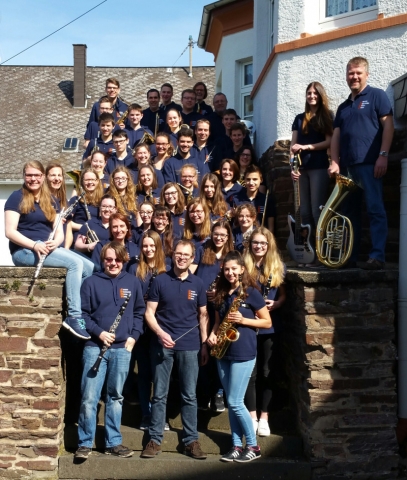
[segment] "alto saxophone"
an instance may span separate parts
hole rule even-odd
[[[228,321],[228,317],[230,313],[237,312],[244,300],[244,292],[242,286],[239,293],[232,303],[228,311],[218,329],[216,334],[217,338],[217,343],[211,349],[210,354],[218,359],[222,359],[225,354],[227,349],[231,342],[236,342],[239,338],[240,334],[234,326],[233,322]]]

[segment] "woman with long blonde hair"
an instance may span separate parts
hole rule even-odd
[[[187,203],[186,216],[183,238],[192,240],[197,248],[205,242],[209,238],[211,229],[210,215],[207,207],[203,204],[199,198],[194,198]]]
[[[270,436],[270,428],[268,422],[268,412],[271,405],[272,394],[271,383],[271,365],[273,344],[277,339],[278,334],[282,329],[282,321],[279,309],[284,304],[286,297],[284,284],[285,268],[273,234],[266,227],[258,227],[252,233],[249,240],[249,245],[244,254],[244,260],[248,272],[257,283],[266,302],[267,308],[273,318],[273,327],[260,330],[257,339],[257,360],[246,393],[245,402],[252,418],[254,428],[260,436]],[[257,408],[256,390],[260,396],[260,414],[258,419]]]
[[[173,182],[169,182],[164,185],[161,191],[160,198],[160,203],[168,208],[171,212],[173,227],[173,232],[177,237],[182,238],[184,229],[185,221],[185,197],[177,183]]]
[[[127,216],[134,230],[139,225],[141,225],[142,221],[139,215],[136,199],[136,189],[130,172],[126,167],[120,166],[111,172],[110,180],[109,193],[115,198],[117,206],[117,211]]]
[[[16,266],[32,267],[37,265],[42,255],[46,256],[43,265],[47,267],[66,268],[66,294],[68,302],[68,315],[62,325],[84,340],[91,338],[86,331],[81,309],[80,288],[82,280],[93,273],[93,264],[89,260],[61,247],[64,239],[62,221],[56,231],[53,239],[49,240],[50,235],[54,228],[57,215],[58,205],[51,196],[45,178],[45,169],[39,161],[29,161],[23,167],[24,182],[22,188],[12,193],[5,204],[5,235],[10,241],[10,251],[13,262]]]

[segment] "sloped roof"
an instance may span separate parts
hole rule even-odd
[[[128,102],[137,102],[147,109],[146,93],[149,88],[159,88],[164,82],[172,83],[174,90],[174,101],[179,103],[182,90],[191,87],[198,81],[204,81],[208,88],[208,97],[210,101],[214,93],[215,73],[214,67],[193,67],[193,78],[188,77],[189,69],[185,67],[172,67],[172,73],[167,72],[167,67],[143,68],[133,68],[87,67],[86,79],[87,83],[87,94],[91,96],[86,109],[72,109],[73,83],[73,66],[0,66],[0,82],[2,86],[0,117],[0,146],[2,154],[0,158],[0,180],[20,180],[22,176],[22,165],[29,160],[39,160],[45,165],[50,161],[59,161],[67,171],[79,167],[83,151],[81,147],[77,153],[61,153],[65,137],[78,137],[81,144],[92,105],[104,94],[105,80],[110,77],[118,78],[121,85],[121,97]]]

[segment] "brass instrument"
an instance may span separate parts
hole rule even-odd
[[[242,187],[246,187],[245,179],[244,178],[244,174],[240,174],[240,178],[237,181],[237,183],[241,185]]]
[[[146,131],[145,131],[139,142],[140,143],[144,143],[148,145],[152,145],[155,143],[155,139],[151,134]]]
[[[65,173],[73,180],[76,191],[79,193],[80,189],[81,189],[80,184],[80,182],[81,170],[72,170]]]
[[[155,124],[155,128],[154,135],[156,137],[159,130],[160,118],[158,111],[156,114]]]
[[[127,118],[129,113],[129,109],[127,109],[116,122],[116,125],[122,123],[124,124]]]
[[[181,184],[177,182],[177,184],[180,188],[182,192],[186,197],[187,203],[194,198],[192,193],[188,188]]]
[[[338,213],[336,210],[345,197],[358,186],[350,179],[344,176],[338,174],[336,177],[336,184],[325,206],[321,207],[322,211],[318,223],[316,233],[316,251],[319,261],[330,268],[340,268],[345,264],[351,255],[354,239],[353,228],[349,218]]]
[[[270,190],[268,187],[266,194],[265,202],[264,206],[264,210],[263,212],[261,225],[263,228],[265,219],[266,214],[267,202],[268,202],[269,190]]]
[[[237,312],[244,300],[244,292],[241,286],[239,293],[232,303],[228,311],[218,329],[216,334],[217,338],[217,343],[211,349],[210,354],[218,359],[222,359],[225,354],[227,349],[231,342],[236,342],[239,338],[240,334],[237,330],[233,325],[233,322],[228,321],[228,317],[230,313]]]
[[[97,145],[97,138],[95,138],[94,141],[94,146],[91,152],[92,155],[94,153],[100,151],[99,147]]]
[[[97,235],[94,230],[90,229],[90,228],[87,221],[85,224],[87,229],[86,242],[88,244],[96,242],[99,242],[99,239]]]

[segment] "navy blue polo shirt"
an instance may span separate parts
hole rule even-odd
[[[181,183],[180,171],[183,165],[192,164],[196,167],[198,172],[198,176],[200,176],[202,172],[206,170],[206,168],[199,158],[195,157],[192,148],[190,152],[191,156],[185,160],[178,152],[175,156],[171,157],[165,161],[162,171],[164,179],[166,183],[170,182]]]
[[[146,200],[151,202],[154,205],[158,205],[160,202],[160,198],[161,188],[156,188],[158,189],[153,189],[151,195],[146,195],[145,191],[141,192],[137,192],[137,202],[139,206]]]
[[[240,335],[239,339],[235,342],[231,343],[222,359],[236,361],[246,361],[254,359],[257,353],[257,346],[256,329],[254,328],[241,325],[235,325]],[[266,305],[264,300],[260,292],[252,287],[248,287],[246,291],[248,295],[243,304],[238,310],[242,314],[244,318],[253,319],[255,318],[255,313]],[[231,295],[227,294],[224,300],[224,302],[218,310],[221,322],[224,319],[233,301],[237,295],[236,289]]]
[[[341,104],[338,108],[334,122],[334,128],[340,128],[340,160],[341,166],[350,166],[358,164],[375,164],[380,152],[383,129],[380,120],[382,117],[393,114],[390,102],[386,94],[383,90],[371,87],[368,85],[351,101],[351,94],[346,101]]]
[[[172,219],[173,231],[174,235],[178,237],[178,238],[182,238],[184,232],[185,220],[185,211],[184,211],[180,214],[175,214],[171,212]]]
[[[21,214],[19,220],[17,227],[17,231],[26,237],[34,241],[39,240],[45,242],[48,240],[49,236],[53,229],[53,224],[47,220],[38,202],[34,202],[34,211],[22,215],[19,207],[23,194],[21,189],[12,193],[7,200],[4,207],[4,211],[13,211]],[[9,240],[9,246],[11,254],[18,250],[24,248],[16,244]]]
[[[272,327],[268,329],[259,329],[259,334],[264,334],[277,333],[283,331],[283,321],[280,308],[277,309],[270,312],[272,320]],[[277,301],[280,295],[279,287],[271,287],[267,296],[267,299]],[[260,289],[261,293],[264,299],[265,291],[268,279],[266,279],[263,285],[258,279],[257,284]],[[284,277],[286,273],[286,266],[284,266]],[[259,269],[256,265],[256,269],[259,270]]]
[[[143,115],[142,122],[150,131],[155,133],[156,120],[156,116],[158,113],[159,117],[159,122],[158,131],[162,131],[165,125],[165,120],[162,119],[160,110],[153,112],[150,108],[146,108],[148,109],[143,110]]]
[[[255,207],[257,214],[257,220],[261,225],[265,204],[266,198],[266,194],[258,191],[255,197],[251,200],[248,198],[246,189],[242,189],[234,198],[235,204],[238,205],[245,203],[250,203]],[[266,219],[272,217],[276,217],[275,201],[273,195],[270,193],[268,197],[266,209]],[[264,225],[267,225],[266,221]]]
[[[197,112],[198,112],[198,104],[199,106],[199,112],[202,116],[206,116],[212,113],[213,113],[213,108],[204,101],[203,101],[199,103],[197,102],[194,107],[194,111]]]
[[[126,167],[127,168],[131,167],[134,163],[134,158],[131,153],[132,152],[127,152],[126,158],[122,159],[118,159],[115,153],[107,160],[107,163],[104,170],[106,173],[110,175],[117,167],[122,166]]]
[[[295,117],[292,127],[292,131],[297,131],[297,143],[303,145],[320,143],[325,141],[325,134],[316,131],[313,127],[312,120],[308,125],[308,132],[306,135],[302,130],[302,124],[304,119],[305,113],[301,113]],[[300,169],[327,169],[329,165],[327,149],[323,150],[302,151],[300,156],[302,164]]]
[[[232,208],[236,207],[235,201],[234,199],[237,194],[243,190],[243,186],[236,182],[237,183],[233,184],[231,188],[226,191],[224,187],[222,186],[221,190],[225,200],[228,205]]]
[[[182,123],[188,125],[190,128],[195,129],[196,122],[200,119],[202,119],[203,115],[194,111],[193,111],[189,113],[185,113],[181,110],[182,122]]]
[[[210,114],[206,115],[206,119],[210,121],[210,130],[211,134],[210,137],[212,140],[216,140],[219,137],[226,134],[226,131],[224,126],[222,122],[222,116],[217,113],[217,112],[214,111]]]
[[[113,110],[112,114],[116,122],[120,117],[121,117],[128,108],[128,105],[118,98],[117,98],[115,103],[113,106]],[[100,113],[99,108],[99,101],[98,101],[93,104],[91,112],[89,118],[87,126],[93,121],[97,122],[99,118]]]
[[[77,204],[68,220],[73,220],[75,223],[82,224],[89,220],[88,219],[84,203],[80,200]],[[88,210],[91,218],[97,218],[99,214],[99,208],[93,205],[88,205]],[[74,195],[69,201],[69,205],[72,205],[76,201],[78,197]]]
[[[202,172],[200,172],[200,180],[206,173],[210,173],[217,170],[223,157],[222,157],[220,149],[214,144],[210,144],[205,146],[200,149],[195,143],[191,150],[191,155],[198,158],[202,167]]]
[[[103,177],[100,178],[102,185],[105,191],[109,188],[110,182],[110,178],[109,174],[105,173],[104,172]]]
[[[108,156],[112,155],[115,151],[115,150],[112,139],[106,142],[104,142],[100,136],[96,139],[96,143],[98,150],[104,153]],[[86,159],[90,156],[95,145],[95,138],[91,139],[83,155],[82,159],[84,160]]]
[[[194,275],[190,274],[182,281],[175,275],[174,270],[170,271],[157,276],[152,283],[147,300],[158,303],[155,316],[160,327],[175,340],[193,327],[199,323],[199,307],[205,306],[207,301],[206,292],[203,286],[202,280]],[[200,327],[198,326],[177,341],[173,350],[187,350],[192,351],[200,349]]]
[[[98,122],[93,121],[91,122],[90,122],[84,135],[84,139],[87,140],[98,138],[100,134],[100,131]],[[115,125],[113,129],[112,133],[120,129],[119,125]]]
[[[232,232],[234,244],[234,248],[241,253],[243,252],[243,251],[246,246],[243,242],[243,233],[241,230],[240,226],[233,228]],[[250,233],[254,230],[254,226],[250,231]],[[247,236],[250,237],[250,234]]]
[[[94,231],[100,241],[109,241],[110,233],[109,228],[105,228],[102,223],[101,219],[97,218],[93,218],[87,222],[90,229]],[[86,225],[87,224],[83,224],[77,233],[77,235],[82,235],[86,236],[88,232]],[[91,259],[92,253],[90,252],[81,252],[85,255]]]

